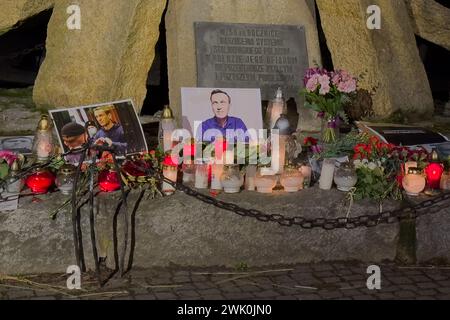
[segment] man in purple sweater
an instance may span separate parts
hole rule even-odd
[[[231,102],[230,96],[224,91],[218,89],[211,92],[210,99],[214,115],[215,116],[207,120],[203,121],[196,135],[197,140],[205,142],[214,142],[218,135],[230,141],[243,141],[248,142],[248,137],[246,134],[247,128],[243,121],[239,118],[230,116],[228,115],[230,110]]]
[[[125,155],[127,148],[127,143],[125,137],[123,128],[120,124],[113,122],[111,114],[111,109],[114,106],[102,106],[95,109],[94,112],[95,117],[98,123],[101,128],[95,135],[93,139],[95,144],[105,144],[111,145],[116,147],[116,151],[118,155]]]

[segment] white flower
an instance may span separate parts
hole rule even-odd
[[[368,168],[371,170],[375,170],[377,168],[377,164],[373,162],[371,162],[368,164]]]
[[[354,163],[353,161],[355,168],[360,168],[362,167],[362,163],[361,160],[357,159],[358,160],[354,160]]]

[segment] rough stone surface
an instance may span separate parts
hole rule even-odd
[[[168,59],[169,87],[170,103],[177,119],[181,122],[181,87],[197,87],[194,29],[193,23],[197,21],[204,22],[248,23],[257,24],[281,24],[304,25],[306,29],[306,33],[309,61],[310,66],[314,66],[314,62],[321,63],[320,51],[314,12],[310,1],[286,0],[261,0],[249,1],[241,0],[231,1],[209,0],[180,0],[176,1],[170,1],[166,18]],[[320,126],[312,112],[301,109],[301,115],[299,127],[306,130],[316,129]]]
[[[427,215],[422,217],[417,220],[416,225],[417,251],[417,263],[426,263],[435,260],[441,263],[450,263],[450,203],[448,202],[446,208],[434,215]]]
[[[306,230],[299,227],[282,227],[275,223],[264,223],[207,205],[182,193],[173,196],[142,201],[130,226],[134,223],[135,227],[136,243],[134,251],[134,267],[163,267],[173,264],[183,266],[235,266],[241,263],[254,266],[340,260],[381,261],[395,259],[398,233],[398,225],[382,225],[375,228],[360,228],[353,230],[326,231],[322,229]],[[72,234],[70,214],[62,211],[55,222],[48,218],[49,212],[65,200],[57,193],[40,197],[45,201],[33,204],[30,198],[21,198],[19,210],[11,213],[0,213],[0,270],[7,273],[62,272],[73,262]],[[345,216],[346,208],[342,206],[343,194],[337,191],[325,192],[312,187],[297,194],[281,194],[265,195],[247,192],[235,195],[220,194],[219,198],[249,208],[254,208],[270,213],[280,213],[288,216],[323,217]],[[96,224],[100,256],[107,256],[107,265],[114,268],[112,233],[112,217],[115,213],[119,193],[101,195],[97,199],[100,208]],[[82,209],[84,244],[89,268],[93,269],[89,229],[86,221],[88,208]],[[376,213],[378,206],[369,202],[355,203],[350,215],[356,215]],[[139,193],[134,191],[129,196],[129,211],[130,215]],[[121,243],[121,214],[118,218],[119,248]],[[392,209],[393,204],[385,203],[385,210]]]
[[[0,19],[0,34],[4,33],[23,20],[36,14],[52,7],[55,1],[56,0],[3,0],[1,4]]]
[[[447,8],[435,1],[429,0],[406,0],[411,15],[413,19],[413,23],[416,34],[427,40],[450,50],[450,9]]]
[[[430,87],[425,70],[420,58],[414,35],[414,29],[406,5],[403,1],[379,0],[318,0],[317,2],[321,17],[322,23],[335,68],[343,68],[356,75],[365,74],[364,80],[360,82],[361,87],[370,91],[375,87],[378,87],[373,97],[375,114],[381,116],[386,116],[399,109],[419,115],[431,116],[433,109],[433,101]],[[381,30],[369,30],[366,25],[367,16],[366,11],[369,5],[378,5],[381,9]]]
[[[9,135],[34,134],[41,113],[36,109],[31,97],[32,92],[32,88],[26,89],[0,89],[0,135]]]
[[[68,0],[63,0],[56,3],[48,27],[48,32],[46,46],[47,54],[38,74],[33,94],[33,98],[37,105],[54,108],[89,104],[121,99],[132,98],[136,108],[140,110],[146,94],[146,83],[147,75],[154,57],[154,50],[159,34],[159,27],[166,0],[136,0],[126,1],[104,0],[81,0],[77,2],[81,11],[81,30],[69,30],[66,25],[67,16],[66,9],[72,2]]]

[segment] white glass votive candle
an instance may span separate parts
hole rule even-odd
[[[196,164],[195,175],[195,188],[200,189],[207,189],[208,187],[208,165],[203,163],[199,164]]]
[[[276,175],[262,175],[261,173],[261,169],[263,168],[260,168],[255,178],[255,185],[257,189],[257,192],[262,193],[272,193],[273,189],[276,185],[278,179]]]
[[[225,193],[236,193],[240,192],[241,187],[243,183],[243,178],[241,174],[239,169],[239,165],[226,165],[221,176],[221,183],[223,187]]]
[[[300,171],[295,168],[287,167],[285,167],[285,168],[282,175],[281,174],[280,182],[286,192],[297,192],[302,189],[303,189],[303,184],[304,178]]]
[[[334,177],[335,165],[335,159],[324,159],[323,161],[320,179],[319,182],[319,188],[323,190],[330,190],[332,187]]]
[[[245,180],[245,189],[248,191],[254,191],[256,187],[255,184],[255,180],[257,168],[256,165],[249,165],[246,167]]]
[[[211,189],[214,190],[221,190],[223,189],[221,181],[221,177],[224,170],[224,165],[222,164],[212,164],[211,167]]]

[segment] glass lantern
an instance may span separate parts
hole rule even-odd
[[[276,175],[264,175],[262,172],[263,167],[262,167],[258,169],[255,179],[255,185],[257,189],[257,192],[262,193],[271,193],[273,192],[273,188],[276,186],[277,182],[278,179]]]
[[[418,196],[425,188],[426,184],[426,180],[422,172],[422,171],[417,168],[413,167],[409,167],[408,172],[402,180],[402,185],[405,190],[406,194],[410,196]]]
[[[276,121],[280,118],[281,114],[287,114],[287,108],[285,100],[283,97],[282,89],[278,88],[275,95],[275,98],[270,101],[266,112],[266,120],[268,127],[268,129],[272,129],[275,127]]]
[[[12,163],[10,172],[7,181],[7,192],[9,193],[16,194],[20,193],[21,190],[23,186],[23,180],[20,178],[18,176],[20,169],[19,162],[15,159],[13,163]]]
[[[104,192],[113,192],[120,189],[121,185],[120,181],[120,177],[118,173],[116,171],[112,170],[103,170],[99,172],[98,177],[98,182],[100,190]]]
[[[76,170],[75,166],[68,164],[66,164],[61,167],[57,174],[56,181],[56,186],[58,187],[62,194],[66,195],[70,195],[72,193],[74,185]]]
[[[297,192],[302,189],[303,189],[304,178],[302,174],[297,168],[290,166],[286,166],[284,169],[282,176],[281,174],[280,182],[286,192]]]
[[[165,105],[162,114],[158,131],[158,135],[159,145],[163,148],[164,152],[168,151],[172,149],[172,134],[176,128],[175,120],[172,111],[168,105]]]
[[[223,172],[221,176],[221,184],[225,193],[236,193],[240,192],[241,187],[243,184],[243,174],[242,176],[239,169],[239,165],[225,165],[223,169]]]
[[[334,181],[336,185],[338,190],[346,192],[349,192],[351,188],[352,188],[356,185],[357,181],[358,180],[356,171],[352,163],[348,162],[341,164],[339,168],[337,168],[334,174]]]
[[[441,190],[445,190],[449,191],[450,189],[450,170],[448,170],[442,174],[440,184],[440,188]]]
[[[41,117],[38,124],[33,142],[32,152],[36,157],[38,161],[46,161],[52,156],[54,149],[53,141],[52,128],[51,123],[47,115],[41,115]]]
[[[38,194],[43,194],[47,193],[49,188],[53,185],[55,178],[53,174],[48,170],[44,168],[38,168],[30,175],[29,175],[25,181],[26,185],[30,188],[33,193]]]

